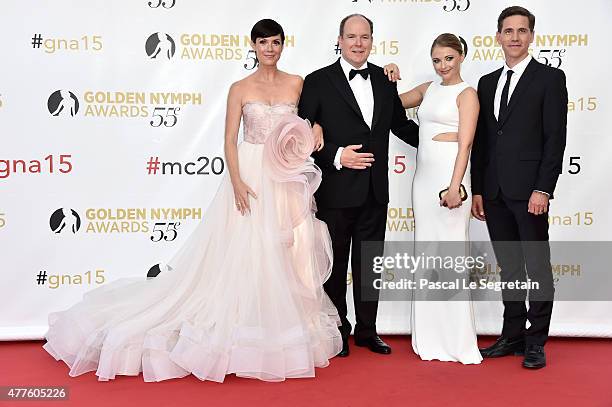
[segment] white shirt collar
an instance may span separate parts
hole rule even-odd
[[[367,61],[361,66],[359,68],[355,68],[350,64],[341,56],[340,59],[340,64],[347,80],[349,79],[349,74],[352,69],[355,69],[360,70],[366,68],[367,68]]]
[[[530,62],[532,58],[532,57],[529,53],[522,61],[517,64],[512,68],[508,67],[507,63],[504,64],[502,75],[505,79],[506,73],[507,71],[512,70],[514,74],[514,77],[520,77],[525,70],[527,66]]]

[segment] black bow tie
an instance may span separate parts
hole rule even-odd
[[[357,74],[361,75],[365,80],[367,80],[369,75],[369,69],[367,68],[366,68],[359,70],[351,69],[349,73],[349,81],[353,79]]]

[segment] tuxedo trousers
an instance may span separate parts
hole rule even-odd
[[[544,345],[547,339],[553,307],[554,285],[550,260],[550,252],[548,228],[548,213],[535,215],[528,212],[528,201],[510,199],[500,190],[494,199],[484,199],[484,207],[487,227],[497,260],[501,270],[501,282],[526,282],[528,277],[532,283],[537,283],[538,288],[529,290],[506,289],[502,290],[504,308],[502,336],[506,338],[524,337],[527,344]],[[529,309],[525,306],[529,294]],[[526,328],[527,320],[531,325]]]
[[[344,338],[349,336],[352,328],[347,318],[347,285],[352,285],[356,323],[354,335],[360,339],[366,339],[377,334],[376,325],[379,292],[374,287],[374,280],[380,276],[373,271],[373,257],[383,255],[386,226],[386,222],[388,203],[382,204],[377,201],[370,184],[368,195],[364,203],[358,206],[345,208],[331,208],[319,207],[316,216],[327,224],[331,236],[333,251],[333,263],[331,276],[324,285],[324,289],[338,310],[341,322],[340,332]],[[347,272],[350,256],[351,274],[350,279]]]

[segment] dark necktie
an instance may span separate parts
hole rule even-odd
[[[502,91],[500,104],[498,116],[498,120],[501,119],[505,112],[507,108],[508,102],[508,98],[509,90],[512,74],[515,73],[511,70],[507,70],[507,76],[505,84]]]
[[[362,76],[365,80],[367,80],[369,75],[369,71],[368,68],[366,68],[359,70],[351,69],[349,73],[349,80],[351,80],[358,74]]]

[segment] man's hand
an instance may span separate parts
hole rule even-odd
[[[340,160],[341,165],[348,168],[355,169],[365,169],[371,166],[374,161],[374,157],[372,153],[359,153],[355,151],[362,148],[362,145],[349,145],[344,148],[341,155]]]
[[[472,204],[471,211],[473,216],[477,219],[483,221],[485,220],[485,215],[482,195],[473,195],[472,200]]]
[[[549,197],[545,194],[537,191],[533,191],[529,200],[528,205],[528,212],[535,215],[540,215],[546,213],[548,210]]]

